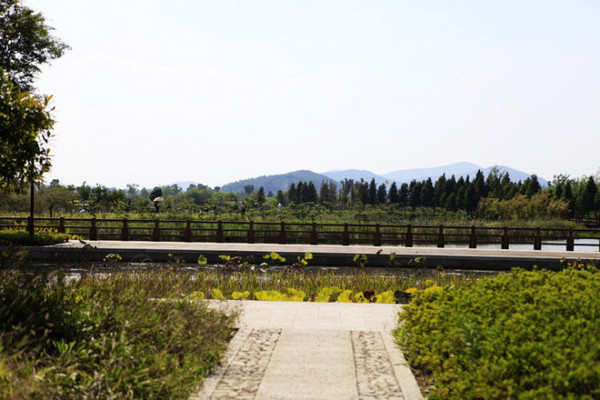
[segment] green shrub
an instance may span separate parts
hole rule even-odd
[[[42,233],[36,232],[34,236],[30,236],[28,232],[11,230],[9,231],[4,231],[0,232],[0,245],[5,245],[12,244],[24,246],[41,246],[62,243],[71,239],[70,234],[46,232]]]
[[[143,278],[136,274],[101,277],[84,277],[78,281],[65,282],[59,275],[41,276],[32,279],[13,271],[2,271],[0,278],[0,398],[136,398],[187,398],[206,374],[220,359],[232,334],[232,318],[208,310],[201,303],[192,301],[163,301],[152,298]]]
[[[413,301],[400,313],[401,326],[394,333],[408,357],[410,364],[420,372],[423,386],[434,397],[458,399],[497,399],[600,398],[600,273],[591,267],[587,270],[571,268],[558,273],[546,271],[516,271],[455,288],[442,288],[438,286],[414,293]]]

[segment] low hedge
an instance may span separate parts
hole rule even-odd
[[[583,268],[579,265],[559,272],[518,270],[460,287],[435,287],[416,293],[413,300],[400,314],[401,324],[395,334],[412,367],[416,369],[425,393],[432,398],[467,399],[505,399],[600,398],[600,273],[593,267]]]
[[[36,232],[34,236],[30,236],[29,232],[9,230],[11,231],[0,231],[0,245],[11,245],[9,244],[25,246],[40,246],[56,244],[66,242],[72,238],[69,234],[59,233],[42,233]]]

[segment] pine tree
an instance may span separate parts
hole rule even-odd
[[[396,183],[397,182],[392,182],[388,194],[389,203],[394,204],[398,204],[399,202],[399,196],[398,189]]]
[[[378,204],[385,204],[387,200],[387,190],[385,184],[381,184],[378,188],[377,193],[377,200]]]
[[[377,190],[376,183],[374,178],[373,177],[369,185],[368,196],[368,203],[372,205],[376,205],[378,200],[377,195]]]

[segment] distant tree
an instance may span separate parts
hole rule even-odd
[[[595,209],[595,200],[598,190],[598,188],[595,182],[593,177],[590,176],[586,181],[578,201],[582,213],[589,213]]]
[[[388,195],[389,202],[392,204],[398,204],[399,202],[399,196],[398,189],[396,183],[397,182],[392,182],[392,183],[389,190]]]
[[[316,188],[313,182],[311,181],[307,183],[309,184],[304,186],[308,187],[307,188],[307,195],[306,202],[318,203],[318,196]]]
[[[320,188],[319,195],[319,202],[322,204],[326,203],[330,203],[330,197],[329,186],[327,182],[323,181]]]
[[[415,180],[412,180],[409,186],[409,190],[408,203],[410,207],[415,208],[421,205],[421,193],[422,183]]]
[[[426,207],[430,207],[434,205],[434,189],[431,178],[429,178],[421,184],[420,199],[420,205]]]
[[[150,200],[154,201],[154,199],[159,197],[163,197],[163,191],[161,187],[154,187],[149,196]]]
[[[477,185],[474,181],[467,186],[467,187],[464,193],[464,205],[467,211],[471,213],[475,211],[477,208],[479,200],[477,194]]]
[[[408,205],[409,193],[409,187],[407,183],[402,183],[398,191],[398,204],[403,207]]]
[[[525,195],[529,197],[530,197],[541,192],[541,186],[536,175],[535,174],[530,177],[526,179],[525,186]]]
[[[377,190],[377,203],[380,204],[385,204],[387,201],[387,192],[386,185],[384,184],[380,184]]]
[[[139,185],[135,184],[127,184],[126,187],[126,194],[130,197],[136,197],[139,191]]]
[[[264,190],[264,186],[260,186],[257,192],[256,197],[256,202],[260,208],[261,207],[265,204],[266,199]]]
[[[498,166],[494,166],[490,171],[487,178],[488,193],[487,195],[488,197],[500,199],[503,198],[503,187],[502,183],[503,175],[507,173],[502,174]]]
[[[365,182],[361,179],[361,182],[357,182],[356,185],[356,197],[360,202],[360,203],[364,205],[369,204],[369,184]]]
[[[287,206],[287,200],[282,190],[278,190],[276,195],[276,199],[277,203],[282,205],[283,206]]]
[[[297,197],[297,192],[296,185],[292,182],[289,187],[288,192],[288,200],[291,202],[298,202]]]
[[[244,185],[244,188],[243,188],[246,195],[250,195],[254,190],[254,185],[247,184],[249,185]]]
[[[307,201],[307,188],[303,181],[299,181],[296,186],[296,197],[295,199],[296,203],[303,203]]]
[[[445,197],[446,185],[446,179],[445,174],[442,174],[436,181],[434,185],[434,202],[433,200],[434,205],[444,206],[443,205],[443,203],[446,196]]]
[[[476,191],[476,196],[478,201],[483,197],[487,197],[488,189],[485,180],[485,178],[481,170],[478,170],[473,181],[474,187]]]
[[[373,205],[377,204],[378,200],[377,195],[377,190],[376,183],[374,178],[373,177],[369,184],[368,193],[368,203],[372,205]]]

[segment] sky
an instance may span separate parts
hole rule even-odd
[[[54,34],[72,47],[64,56],[43,69],[36,84],[42,93],[52,94],[56,121],[52,143],[53,167],[46,180],[57,179],[66,184],[95,184],[124,188],[128,183],[148,187],[189,180],[216,187],[241,179],[305,169],[320,172],[337,169],[366,169],[379,174],[395,170],[438,166],[465,160],[482,166],[505,165],[550,179],[559,173],[576,177],[595,175],[600,167],[600,3],[596,0],[472,0],[363,0],[269,0],[159,0],[22,0],[26,6],[43,13]]]

